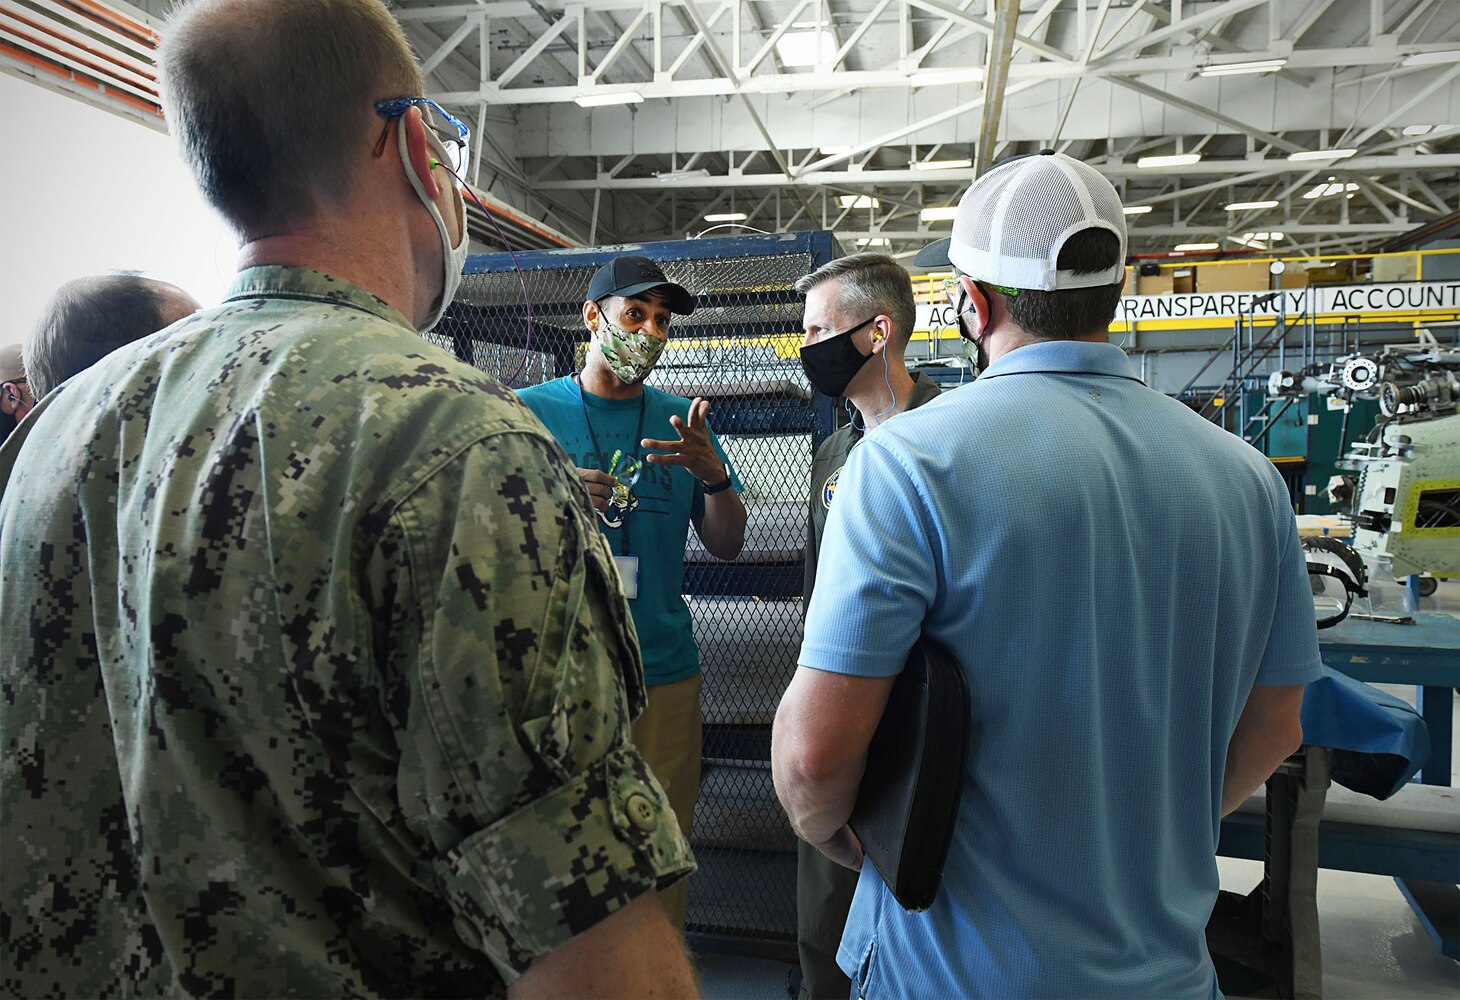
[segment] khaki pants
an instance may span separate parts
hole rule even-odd
[[[685,837],[690,835],[700,780],[703,724],[700,703],[702,675],[647,688],[647,707],[631,728],[633,741],[664,789]],[[686,918],[688,878],[659,893],[672,928],[682,937]]]

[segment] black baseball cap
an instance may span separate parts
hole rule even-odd
[[[952,242],[951,237],[946,237],[927,245],[917,252],[913,260],[916,266],[933,268],[950,266],[949,251]]]
[[[620,256],[599,268],[590,281],[587,292],[587,300],[597,302],[608,296],[631,297],[652,289],[661,290],[666,297],[672,313],[691,315],[696,309],[696,297],[682,286],[668,280],[661,268],[648,258],[637,256]]]

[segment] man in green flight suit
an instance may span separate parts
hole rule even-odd
[[[887,255],[864,253],[836,259],[796,282],[796,290],[806,296],[801,360],[809,380],[822,394],[847,398],[861,417],[827,437],[814,455],[805,550],[803,607],[809,605],[815,582],[820,543],[840,472],[850,453],[866,432],[900,413],[934,399],[940,390],[924,373],[909,374],[904,356],[915,321],[916,307],[909,273]],[[848,997],[852,984],[836,963],[837,950],[858,879],[858,872],[839,866],[809,844],[798,840],[798,947],[804,1000]]]
[[[224,302],[121,349],[49,394],[0,451],[0,686],[0,992],[9,995],[467,996],[684,995],[694,990],[687,962],[656,895],[694,870],[664,791],[630,741],[630,723],[645,705],[642,669],[627,605],[587,496],[560,448],[510,390],[420,338],[451,303],[468,245],[460,177],[470,131],[430,100],[401,29],[380,0],[198,0],[167,25],[160,56],[166,117],[208,199],[241,235],[240,270]]]

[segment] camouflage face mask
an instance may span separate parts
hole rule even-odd
[[[667,342],[639,331],[631,332],[623,330],[611,322],[605,314],[600,313],[600,325],[595,334],[598,346],[613,372],[619,379],[628,384],[640,383],[653,370]]]

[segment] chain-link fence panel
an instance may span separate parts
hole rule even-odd
[[[673,394],[710,400],[710,423],[740,475],[748,518],[744,551],[733,563],[710,557],[691,530],[686,545],[684,585],[704,674],[702,701],[705,725],[702,778],[692,838],[700,868],[690,883],[688,931],[754,950],[790,954],[795,938],[795,838],[773,792],[770,769],[770,728],[776,706],[795,669],[801,634],[803,561],[813,447],[831,430],[831,402],[811,389],[798,362],[803,300],[793,289],[793,281],[841,254],[829,233],[819,232],[537,252],[473,256],[455,303],[429,338],[516,389],[578,371],[589,339],[581,315],[583,297],[593,271],[614,257],[628,252],[657,260],[668,278],[697,294],[695,314],[676,318],[669,343],[648,383]]]

